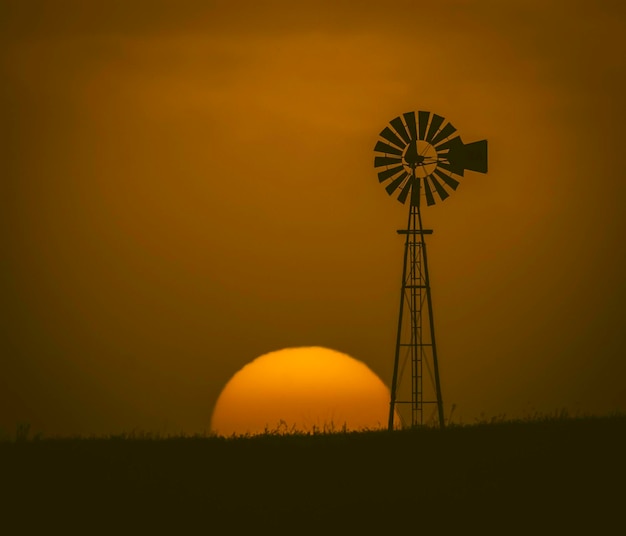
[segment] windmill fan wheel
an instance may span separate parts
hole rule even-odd
[[[379,182],[386,183],[385,188],[389,195],[397,195],[397,200],[404,204],[409,197],[412,205],[418,205],[423,190],[427,205],[433,205],[439,200],[443,201],[450,196],[449,190],[456,190],[459,185],[459,180],[466,170],[487,173],[487,140],[464,144],[456,133],[456,128],[442,116],[425,111],[405,113],[393,119],[379,134],[380,138],[374,147],[375,155],[374,165],[378,172]]]

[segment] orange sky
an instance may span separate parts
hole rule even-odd
[[[3,316],[0,344],[0,429],[11,434],[19,421],[47,434],[102,433],[136,429],[175,433],[207,430],[214,402],[229,377],[257,355],[289,346],[318,345],[337,349],[364,361],[388,384],[392,371],[403,241],[394,231],[405,224],[407,208],[388,198],[373,169],[373,148],[379,131],[395,116],[410,110],[430,110],[450,119],[466,142],[489,139],[489,175],[468,174],[453,197],[424,211],[425,224],[435,229],[429,251],[444,403],[467,423],[482,413],[515,415],[566,408],[575,413],[626,410],[624,205],[626,193],[622,140],[626,116],[625,11],[614,2],[538,1],[363,2],[356,12],[352,2],[160,2],[144,0],[129,2],[3,2],[0,24],[1,111],[0,190]]]

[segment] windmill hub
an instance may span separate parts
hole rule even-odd
[[[435,148],[430,144],[421,140],[414,140],[408,144],[403,153],[403,167],[411,176],[415,169],[415,175],[422,178],[433,173],[437,163],[437,154]]]

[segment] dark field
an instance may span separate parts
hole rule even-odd
[[[104,532],[119,534],[170,533],[241,534],[386,534],[399,530],[407,534],[623,534],[626,526],[626,415],[597,418],[548,418],[525,422],[509,422],[393,432],[287,436],[269,435],[253,438],[227,439],[194,437],[158,439],[134,437],[23,440],[0,443],[2,510],[0,529],[11,528],[4,534],[92,534]]]

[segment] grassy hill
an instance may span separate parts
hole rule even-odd
[[[21,528],[25,535],[39,531],[90,534],[104,532],[126,534],[199,532],[210,534],[246,534],[252,531],[263,534],[388,534],[392,532],[451,534],[606,534],[623,531],[626,512],[626,415],[606,417],[554,418],[448,427],[444,430],[418,429],[391,433],[374,432],[284,436],[271,434],[249,438],[177,437],[163,439],[135,436],[7,441],[0,443],[0,465],[3,514],[0,523]]]

